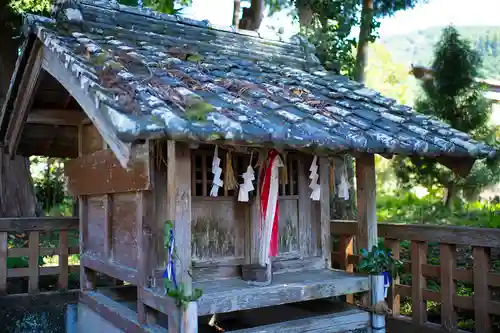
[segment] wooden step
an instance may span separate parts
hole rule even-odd
[[[370,318],[369,313],[356,309],[352,309],[347,311],[333,314],[316,316],[307,318],[294,320],[244,329],[232,331],[228,331],[228,333],[305,333],[342,333],[358,329],[367,328],[369,324]]]
[[[360,292],[369,290],[369,282],[368,277],[340,271],[323,269],[298,272],[278,274],[273,277],[272,285],[266,286],[253,286],[238,278],[198,282],[194,282],[194,287],[203,290],[203,295],[198,302],[198,312],[200,316],[216,313],[224,313],[258,308],[325,298]]]
[[[362,310],[355,308],[344,303],[322,300],[320,301],[312,301],[244,311],[233,314],[226,314],[218,316],[219,326],[229,333],[338,333],[342,333],[358,329],[368,328],[370,321],[370,314]],[[213,332],[213,330],[205,329],[201,326],[200,333],[209,332]]]

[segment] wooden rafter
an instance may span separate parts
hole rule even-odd
[[[34,124],[50,125],[59,126],[78,126],[88,119],[84,113],[78,110],[49,109],[33,109],[29,114],[27,119],[27,123]]]
[[[31,52],[21,80],[19,89],[16,98],[14,102],[12,115],[9,124],[6,137],[8,154],[12,158],[14,158],[19,144],[24,126],[30,110],[40,81],[43,58],[43,48],[41,42],[37,41],[34,46]]]

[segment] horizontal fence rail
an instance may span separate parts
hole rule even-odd
[[[498,331],[497,324],[492,322],[492,316],[500,316],[500,300],[493,298],[495,288],[500,288],[500,274],[492,270],[492,251],[496,252],[497,261],[500,260],[500,229],[472,228],[449,226],[410,225],[378,223],[378,236],[384,239],[385,248],[390,248],[394,257],[403,259],[405,263],[405,272],[411,274],[411,283],[403,284],[399,279],[395,280],[389,291],[388,302],[395,319],[401,319],[398,329],[407,327],[408,323],[430,332],[458,331],[458,312],[467,310],[474,319],[474,331],[487,333]],[[353,240],[357,232],[358,224],[354,221],[331,221],[331,233],[339,239],[336,248],[332,254],[332,258],[342,270],[353,271],[360,258],[353,251]],[[427,307],[428,301],[440,304],[440,316],[438,325],[429,322]],[[411,319],[400,316],[402,298],[411,298]],[[468,285],[469,295],[457,292],[457,283]],[[438,257],[438,264],[432,263]],[[435,282],[431,289],[431,281]]]
[[[79,265],[69,265],[69,255],[78,254],[79,250],[78,246],[69,247],[69,233],[78,230],[79,221],[77,217],[34,217],[32,218],[0,218],[0,295],[19,293],[19,290],[9,290],[9,280],[18,279],[27,279],[29,293],[35,293],[40,291],[40,276],[57,275],[57,289],[68,289],[69,273],[74,272],[79,272]],[[41,247],[41,235],[48,232],[54,232],[55,236],[51,243],[56,242],[58,247]],[[40,257],[58,256],[58,266],[40,267]],[[8,260],[27,258],[27,267],[20,267],[8,268]],[[14,240],[18,244],[12,244]]]

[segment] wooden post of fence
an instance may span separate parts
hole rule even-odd
[[[394,278],[390,287],[388,291],[388,305],[392,312],[392,316],[398,316],[400,313],[400,296],[396,290],[397,283],[398,285],[400,281],[400,277]],[[400,259],[400,241],[396,239],[385,239],[385,247],[390,248],[392,257],[396,259]]]
[[[34,293],[39,291],[39,272],[40,242],[40,231],[30,231],[29,234],[29,280],[28,293]]]
[[[440,274],[441,312],[441,325],[445,327],[448,331],[453,332],[457,327],[457,318],[453,299],[456,289],[453,274],[456,268],[456,260],[455,255],[457,246],[449,244],[440,244]]]
[[[474,305],[474,310],[475,332],[488,333],[492,332],[492,325],[488,307],[491,296],[488,283],[488,274],[490,270],[490,262],[489,249],[482,247],[473,247],[473,260],[474,258],[473,269],[474,295],[473,297]]]
[[[7,292],[7,276],[8,268],[7,264],[8,252],[8,233],[6,232],[0,232],[0,295],[6,294]]]
[[[412,294],[412,321],[414,325],[421,325],[427,323],[426,301],[424,300],[423,293],[426,286],[426,281],[423,275],[423,265],[426,264],[427,258],[426,252],[427,248],[426,244],[424,242],[412,241],[411,246],[411,250]]]
[[[68,231],[64,230],[59,230],[59,246],[58,250],[59,258],[59,268],[58,289],[68,289],[68,252],[69,248],[68,243]]]
[[[353,255],[353,236],[341,235],[339,241],[339,255],[338,260],[340,265],[340,269],[341,269],[347,272],[354,272],[354,266],[349,260],[351,255]],[[352,304],[354,303],[354,299],[352,294],[348,294],[350,295],[346,295],[346,302]]]

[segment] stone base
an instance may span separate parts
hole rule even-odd
[[[96,333],[124,333],[124,331],[116,327],[102,317],[97,313],[92,310],[85,304],[79,303],[78,306],[78,314],[77,333],[85,333],[89,332]]]

